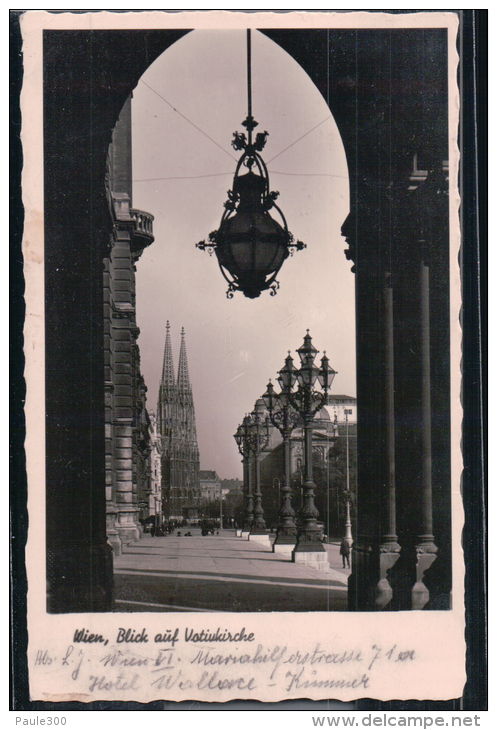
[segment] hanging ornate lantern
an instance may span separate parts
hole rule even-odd
[[[200,250],[207,250],[211,254],[215,252],[221,271],[228,284],[227,297],[232,298],[235,291],[241,291],[247,298],[256,298],[267,288],[273,296],[279,287],[276,277],[285,259],[296,250],[302,250],[306,246],[300,241],[295,241],[288,229],[285,217],[275,201],[280,193],[270,190],[268,170],[260,154],[265,145],[268,132],[257,133],[254,141],[252,132],[258,124],[252,116],[251,85],[251,35],[247,30],[247,60],[248,114],[243,124],[248,134],[235,132],[232,145],[235,150],[242,152],[235,171],[232,188],[228,193],[228,197],[218,230],[211,232],[208,239],[195,244]],[[276,211],[281,221],[272,217],[269,211]]]

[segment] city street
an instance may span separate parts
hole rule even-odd
[[[220,535],[202,537],[198,529],[190,528],[192,537],[171,535],[164,537],[152,537],[145,534],[141,540],[124,547],[123,554],[114,559],[115,611],[133,612],[140,611],[162,612],[181,611],[251,612],[260,611],[331,611],[347,609],[347,579],[349,571],[342,570],[338,545],[326,545],[330,567],[329,571],[323,572],[292,563],[286,556],[275,554],[256,542],[236,537],[233,530],[223,530]]]

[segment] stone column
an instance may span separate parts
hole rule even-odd
[[[434,542],[432,506],[432,456],[431,433],[431,377],[430,354],[430,286],[429,282],[430,272],[425,260],[420,260],[419,266],[420,326],[421,354],[421,480],[419,531],[416,536],[416,569],[415,574],[416,580],[411,590],[411,604],[413,609],[422,609],[429,602],[429,591],[423,580],[425,574],[436,558],[437,548]]]
[[[438,550],[436,559],[424,573],[423,582],[429,591],[429,602],[425,605],[425,609],[448,609],[451,605],[452,552],[451,547],[451,514],[450,510],[451,496],[450,466],[451,454],[450,387],[450,312],[448,271],[449,267],[448,198],[447,164],[443,163],[438,171],[432,173],[427,181],[431,188],[429,212],[430,227],[426,250],[429,267],[429,302],[430,318],[429,323],[430,341],[431,421],[430,425],[432,450],[431,489],[433,532]]]
[[[393,303],[392,281],[385,260],[386,243],[377,225],[364,219],[356,223],[355,217],[349,216],[342,229],[350,248],[349,257],[355,260],[359,247],[363,252],[354,269],[356,273],[357,389],[358,421],[357,426],[358,475],[356,512],[357,521],[352,554],[352,572],[349,578],[349,607],[354,610],[383,610],[390,606],[392,595],[390,571],[400,556],[396,528],[396,490],[395,449]]]
[[[383,298],[383,312],[384,334],[383,340],[385,371],[384,384],[386,471],[385,510],[383,515],[378,558],[378,582],[376,586],[375,608],[380,610],[386,608],[392,599],[393,593],[389,580],[389,573],[399,558],[400,547],[398,543],[396,523],[395,445],[394,386],[394,344],[393,321],[393,298],[391,274],[387,272],[384,279]]]
[[[109,241],[109,232],[96,226],[90,232],[87,220],[81,220],[77,226],[72,220],[72,229],[64,228],[68,218],[60,217],[59,205],[51,201],[47,189],[46,216],[46,248],[45,291],[46,332],[45,336],[46,368],[46,553],[47,611],[51,613],[92,613],[112,610],[112,550],[106,535],[105,407],[104,398],[104,324],[102,278],[102,264],[104,256],[104,240]],[[67,254],[67,230],[72,230],[70,238],[82,244],[74,247],[70,261],[61,257]]]
[[[398,609],[423,609],[430,600],[430,591],[424,576],[437,558],[437,549],[433,532],[432,474],[432,433],[430,301],[430,281],[429,248],[423,234],[425,215],[429,215],[430,192],[423,189],[423,180],[418,189],[406,194],[399,207],[399,212],[410,210],[401,229],[402,239],[399,254],[397,277],[399,285],[396,301],[397,312],[396,331],[396,387],[398,395],[395,406],[396,414],[397,481],[399,518],[398,525],[399,542],[402,548],[400,558],[392,571],[393,606]]]

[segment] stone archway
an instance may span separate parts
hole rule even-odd
[[[450,491],[448,317],[448,219],[446,189],[447,131],[446,30],[292,30],[264,31],[300,63],[328,102],[344,142],[350,172],[351,212],[343,228],[356,275],[359,490],[356,547],[350,586],[350,609],[448,608],[450,591]],[[48,610],[54,612],[110,610],[112,602],[111,557],[105,535],[102,265],[112,228],[104,182],[107,149],[119,111],[146,67],[186,31],[136,31],[48,31],[45,35],[45,156],[47,543]]]

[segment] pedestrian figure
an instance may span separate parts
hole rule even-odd
[[[350,568],[350,548],[349,541],[344,537],[340,546],[340,554],[342,557],[343,568]]]

